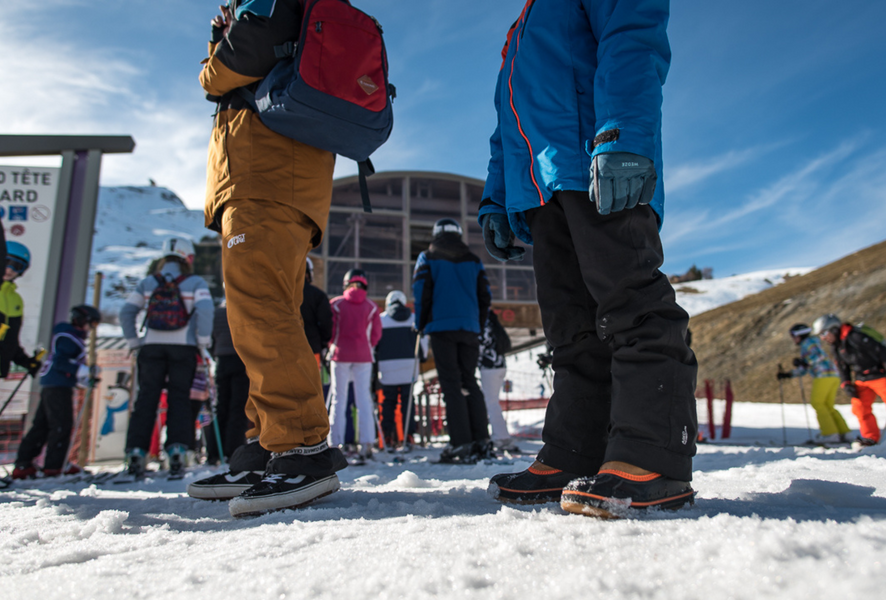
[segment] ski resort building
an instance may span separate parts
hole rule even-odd
[[[411,297],[412,270],[420,252],[427,249],[432,239],[432,227],[436,220],[446,217],[458,220],[462,226],[466,243],[485,264],[494,306],[506,327],[541,329],[532,264],[532,247],[526,247],[526,257],[522,262],[504,265],[488,257],[477,218],[484,182],[473,178],[445,173],[417,171],[394,171],[375,174],[367,180],[372,204],[372,213],[364,213],[357,175],[335,180],[328,227],[322,245],[310,254],[315,267],[315,283],[332,297],[341,293],[343,276],[350,268],[362,268],[369,276],[369,296],[382,303],[388,292],[399,289]]]

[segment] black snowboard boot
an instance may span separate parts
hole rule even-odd
[[[527,470],[517,473],[508,473],[495,475],[490,480],[487,492],[492,498],[504,503],[525,504],[537,504],[560,501],[563,488],[571,481],[580,476],[549,467],[536,460]]]
[[[644,509],[652,507],[676,510],[688,503],[693,505],[695,493],[689,482],[670,479],[656,473],[651,473],[644,475],[635,475],[619,470],[602,468],[596,476],[579,478],[569,483],[563,490],[561,500],[561,507],[568,512],[609,519],[623,517],[632,509]]]

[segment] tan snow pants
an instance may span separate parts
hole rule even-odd
[[[235,348],[245,365],[250,382],[250,392],[246,407],[246,415],[256,426],[246,434],[249,438],[258,435],[261,446],[272,452],[281,452],[300,446],[311,446],[324,441],[329,433],[329,422],[316,360],[305,335],[300,309],[302,303],[307,254],[320,228],[298,208],[266,200],[232,199],[225,203],[222,219],[222,256],[228,319]],[[331,172],[329,189],[314,192],[326,195],[327,211],[331,190]]]

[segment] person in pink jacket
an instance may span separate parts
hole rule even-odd
[[[376,437],[376,426],[371,397],[371,383],[374,349],[382,335],[380,313],[375,303],[367,298],[368,281],[363,270],[353,269],[347,272],[343,280],[344,294],[330,301],[333,317],[332,339],[330,343],[331,381],[329,402],[330,418],[330,446],[341,446],[344,440],[349,382],[353,381],[355,400],[358,416],[357,438],[360,446],[360,453],[357,463],[371,457],[371,446]]]

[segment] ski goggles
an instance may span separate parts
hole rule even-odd
[[[21,274],[28,268],[28,264],[18,258],[11,256],[7,256],[7,262],[6,264],[7,268],[13,269],[16,273]]]

